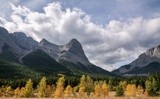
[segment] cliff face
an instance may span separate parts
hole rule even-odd
[[[147,68],[147,66],[152,66],[149,64],[154,63],[160,63],[160,45],[157,46],[152,48],[148,50],[144,53],[143,53],[135,60],[129,64],[121,67],[120,68],[113,71],[113,73],[124,75],[132,75],[128,73],[131,72],[133,73],[133,71],[136,72],[136,73],[133,75],[137,75],[142,74],[144,73],[141,72],[137,73],[136,70],[141,69]],[[150,74],[147,72],[143,74],[145,75],[146,75]],[[147,71],[149,70],[145,70]]]

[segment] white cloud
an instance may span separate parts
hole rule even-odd
[[[138,55],[147,49],[156,45],[160,44],[160,17],[150,19],[146,19],[142,17],[134,18],[127,19],[122,21],[116,20],[111,20],[108,24],[104,25],[99,25],[91,21],[91,17],[86,13],[80,9],[76,8],[70,9],[71,8],[63,9],[59,2],[49,3],[44,9],[44,12],[38,12],[32,11],[26,7],[22,6],[16,6],[11,3],[12,12],[11,16],[9,20],[7,20],[1,17],[0,20],[0,25],[3,26],[11,32],[20,31],[24,32],[28,35],[39,41],[43,38],[45,38],[54,43],[63,44],[67,42],[72,38],[77,38],[82,44],[86,53],[89,58],[91,62],[108,70],[111,70],[115,68],[114,64],[129,60],[135,59]]]

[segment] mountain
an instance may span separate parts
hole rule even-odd
[[[86,56],[85,55],[85,54],[80,43],[75,39],[70,40],[66,45],[58,45],[51,43],[48,41],[44,39],[42,39],[42,42],[41,40],[39,45],[41,46],[38,48],[45,52],[49,55],[54,59],[58,61],[63,60],[73,63],[78,64],[76,63],[80,63],[84,65],[90,65],[90,63]]]
[[[39,43],[30,37],[27,37],[24,32],[23,34],[22,32],[8,33],[8,32],[5,28],[1,27],[0,28],[0,61],[5,62],[5,64],[18,64],[17,67],[26,68],[31,71],[38,74],[53,75],[61,74],[70,75],[77,75],[88,74],[94,76],[100,76],[98,77],[105,76],[115,76],[115,75],[89,62],[89,61],[85,54],[83,49],[80,43],[77,39],[72,39],[67,43],[63,45],[57,45],[46,40],[47,39],[42,39]],[[16,72],[15,68],[13,69],[10,67],[15,65],[13,65],[9,66],[8,65],[8,70],[5,71],[14,71]],[[2,67],[4,66],[0,66],[0,71],[1,71],[5,70]]]
[[[152,48],[148,50],[144,53],[143,53],[135,60],[129,64],[127,65],[125,65],[113,71],[113,73],[120,75],[128,76],[143,75],[145,76],[156,72],[160,71],[160,45],[157,46]]]

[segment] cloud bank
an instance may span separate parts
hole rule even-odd
[[[39,42],[43,37],[50,41],[57,44],[63,44],[67,42],[73,38],[77,38],[81,42],[85,52],[90,61],[95,64],[101,67],[110,71],[116,68],[121,65],[121,63],[130,61],[136,58],[139,54],[143,52],[147,49],[160,44],[160,17],[148,18],[139,17],[133,18],[128,18],[124,20],[112,20],[107,24],[97,24],[92,21],[92,17],[80,9],[78,8],[72,8],[74,9],[68,8],[64,9],[59,2],[54,2],[49,4],[43,8],[43,12],[39,12],[33,11],[28,8],[24,6],[16,6],[10,2],[10,4],[12,11],[11,15],[9,19],[5,19],[4,17],[0,17],[0,26],[2,26],[9,30],[9,32],[21,31],[32,37]]]

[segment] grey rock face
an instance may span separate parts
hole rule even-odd
[[[85,54],[82,47],[80,43],[75,39],[70,40],[66,45],[58,45],[51,43],[48,41],[44,39],[38,43],[38,42],[34,40],[30,37],[27,37],[24,33],[20,32],[16,32],[12,34],[8,33],[8,31],[4,28],[0,27],[0,53],[2,52],[2,48],[5,42],[10,48],[11,48],[12,52],[18,55],[20,62],[21,60],[21,59],[29,53],[33,51],[33,50],[40,49],[46,53],[54,59],[58,61],[63,60],[73,63],[78,64],[76,63],[80,63],[84,65],[90,65],[90,63],[85,55]]]
[[[79,62],[85,65],[89,65],[90,63],[85,55],[85,54],[80,43],[75,39],[70,40],[66,45],[64,45],[61,49],[59,55],[58,60],[62,60],[60,59],[66,60],[73,63],[77,64]]]
[[[12,37],[15,43],[22,49],[26,51],[28,51],[36,49],[38,46],[38,42],[34,40],[30,37],[27,37],[24,33],[20,32],[16,32],[12,34]]]
[[[46,53],[54,59],[57,60],[59,51],[61,47],[61,46],[51,43],[45,39],[42,39],[39,44],[39,49],[40,49]]]
[[[160,64],[160,45],[157,46],[148,50],[144,53],[143,53],[135,60],[129,64],[121,67],[120,68],[113,71],[115,73],[119,74],[132,75],[130,74],[126,74],[126,73],[131,71],[135,69],[136,68],[142,68],[153,62],[159,62]]]
[[[9,47],[10,45],[10,47],[12,51],[13,52],[18,56],[16,57],[20,57],[23,53],[23,51],[16,45],[11,36],[5,28],[1,27],[0,28],[0,48],[2,53],[2,48],[5,42]]]
[[[90,63],[85,55],[85,54],[80,43],[75,39],[73,39],[70,41],[65,45],[58,45],[51,43],[44,39],[39,43],[40,48],[39,46],[39,48],[45,52],[53,58],[58,61],[63,60],[77,64],[79,62],[85,65],[89,65]]]
[[[131,63],[132,68],[133,67],[137,67],[135,66],[141,67],[145,66],[154,61],[159,62],[160,62],[160,45],[159,45],[155,47],[150,49],[144,53],[139,56],[138,59],[137,59]]]

